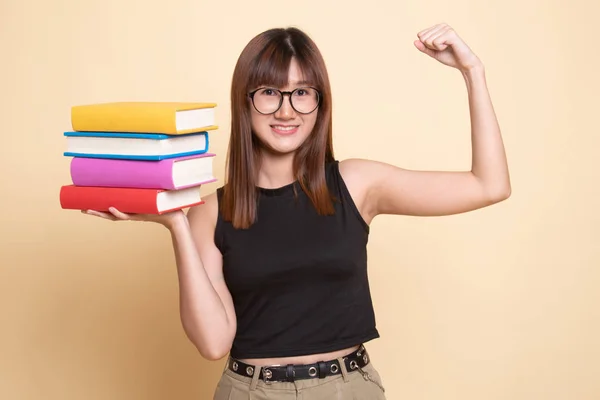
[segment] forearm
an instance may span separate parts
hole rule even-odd
[[[494,200],[504,199],[510,195],[510,180],[505,151],[500,129],[488,90],[485,75],[485,71],[483,65],[479,65],[463,72],[463,76],[467,85],[471,124],[472,158],[472,172],[481,183],[487,194]]]
[[[213,286],[203,265],[192,236],[187,218],[183,216],[169,227],[171,235],[178,273],[180,310],[181,319],[185,332],[204,357],[210,359],[220,358],[229,348],[231,341],[229,337],[230,327],[230,322],[222,301]]]

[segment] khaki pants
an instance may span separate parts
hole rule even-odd
[[[344,362],[340,362],[342,374],[327,377],[323,379],[316,378],[299,380],[294,382],[278,382],[266,383],[258,378],[261,368],[257,367],[252,378],[239,375],[227,369],[224,372],[217,386],[213,400],[357,400],[385,400],[384,390],[380,376],[371,363],[363,368],[350,372],[346,370]]]

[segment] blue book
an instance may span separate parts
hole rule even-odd
[[[64,132],[67,142],[67,149],[63,156],[74,157],[121,159],[142,160],[159,160],[184,156],[202,154],[207,152],[209,148],[209,137],[207,131],[187,134],[172,135],[148,133],[106,132],[86,132],[77,131],[73,132]]]

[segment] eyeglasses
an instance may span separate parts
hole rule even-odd
[[[291,107],[298,113],[303,114],[309,114],[316,110],[319,105],[321,97],[320,93],[316,88],[310,87],[301,87],[291,91],[281,91],[275,88],[261,87],[247,94],[252,100],[253,105],[257,112],[267,115],[277,112],[281,107],[283,103],[283,99],[285,95],[289,95]]]

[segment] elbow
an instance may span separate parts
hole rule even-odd
[[[228,355],[233,343],[233,338],[235,334],[235,329],[226,328],[222,329],[218,329],[214,328],[210,330],[204,329],[182,317],[183,329],[187,337],[203,358],[209,361],[217,361]]]
[[[507,200],[511,196],[512,192],[511,186],[508,182],[507,184],[493,189],[488,191],[488,198],[490,203],[493,204],[501,202]]]
[[[197,340],[191,339],[191,340],[198,351],[203,358],[209,361],[217,361],[222,359],[228,355],[231,349],[232,341],[228,341],[223,338],[216,339],[210,340]]]
[[[217,361],[222,359],[228,355],[231,349],[233,340],[227,340],[228,335],[222,335],[219,337],[214,337],[210,338],[206,337],[204,339],[196,340],[191,339],[200,354],[204,359],[211,361]]]
[[[511,196],[512,192],[510,178],[507,176],[493,176],[483,179],[473,173],[478,183],[481,190],[480,193],[482,203],[483,201],[483,206],[489,206],[506,200]]]
[[[504,195],[503,199],[501,200],[506,200],[510,197],[512,193],[512,189],[510,185],[509,184],[506,190],[503,195]]]
[[[227,356],[232,346],[233,340],[230,336],[225,334],[216,336],[208,334],[201,334],[199,331],[190,329],[188,326],[184,324],[184,332],[203,358],[210,361],[217,361]]]
[[[217,361],[222,359],[228,355],[230,349],[224,346],[203,346],[205,347],[196,346],[201,356],[205,359],[209,361]]]

